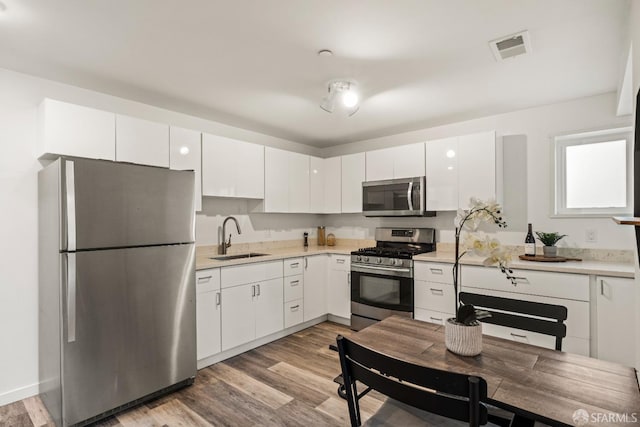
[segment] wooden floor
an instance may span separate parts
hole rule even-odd
[[[325,322],[209,367],[199,371],[194,385],[102,421],[98,426],[248,426],[343,426],[349,424],[346,401],[336,396],[337,385],[331,380],[341,371],[337,353],[328,349],[328,345],[335,342],[337,334],[349,335],[351,331],[346,327],[329,322]],[[0,407],[0,425],[35,427],[53,424],[37,396]],[[362,399],[360,408],[364,420],[382,405],[384,397],[373,392]]]

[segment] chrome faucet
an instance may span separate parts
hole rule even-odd
[[[238,234],[241,234],[241,230],[238,222],[236,218],[232,216],[228,216],[223,222],[222,229],[222,243],[220,247],[220,253],[223,254],[227,254],[227,250],[231,245],[231,235],[230,233],[228,242],[225,241],[226,231],[226,225],[227,221],[232,220],[235,222],[236,227]]]

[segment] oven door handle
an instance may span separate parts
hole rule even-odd
[[[412,277],[412,269],[408,268],[393,268],[373,266],[361,266],[352,264],[351,269],[352,271],[362,273],[372,273],[383,272],[387,275],[391,276],[408,277]]]
[[[409,184],[407,192],[407,196],[408,206],[409,211],[414,211],[412,198],[413,188],[413,182],[412,180]]]

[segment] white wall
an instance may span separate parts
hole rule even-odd
[[[219,245],[221,241],[221,229],[224,219],[228,216],[233,216],[238,220],[242,234],[238,235],[235,225],[232,221],[227,222],[226,235],[232,234],[232,244],[286,240],[299,240],[302,246],[304,232],[308,232],[310,237],[316,237],[316,227],[324,224],[324,216],[312,214],[279,214],[251,213],[255,202],[243,200],[236,200],[220,198],[204,197],[202,211],[196,215],[196,242],[197,246],[206,245]]]
[[[37,171],[42,167],[36,158],[36,124],[37,106],[44,97],[48,97],[163,122],[313,155],[319,155],[321,151],[315,148],[162,109],[75,87],[0,69],[0,145],[2,152],[0,159],[0,267],[0,335],[3,344],[0,353],[0,405],[37,393],[38,372],[37,329],[38,304],[37,285]],[[273,234],[277,237],[302,236],[301,229],[316,223],[312,217],[301,220],[280,216],[264,220],[256,217],[254,226],[246,225],[247,234],[242,238],[263,237],[265,228],[272,227],[284,231]],[[207,217],[213,214],[211,202],[205,202],[206,214],[198,216],[199,229],[203,231],[199,241],[215,243],[209,233],[209,225],[216,226]]]
[[[618,226],[609,218],[552,218],[552,184],[553,162],[552,151],[554,135],[579,131],[599,129],[614,126],[629,126],[632,122],[632,116],[616,117],[616,93],[606,94],[540,107],[517,111],[385,137],[332,147],[324,150],[324,156],[328,157],[417,142],[495,129],[499,138],[506,135],[527,135],[528,222],[532,222],[535,230],[556,231],[569,235],[559,245],[586,248],[617,249],[633,249],[635,245],[632,229]],[[344,219],[330,216],[327,226],[339,223],[345,233],[350,233],[349,227],[362,233],[362,224],[356,216],[349,225]],[[439,221],[424,219],[419,224],[435,224],[442,230],[441,241],[453,241],[452,234],[445,231],[454,229],[452,221]],[[505,243],[523,243],[524,233],[507,233],[502,238]],[[598,243],[586,243],[585,238],[586,228],[597,230]]]

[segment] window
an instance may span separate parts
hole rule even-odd
[[[588,215],[595,216],[608,216],[612,214],[629,214],[632,210],[632,181],[631,128],[620,128],[555,137],[555,215],[578,216]]]

